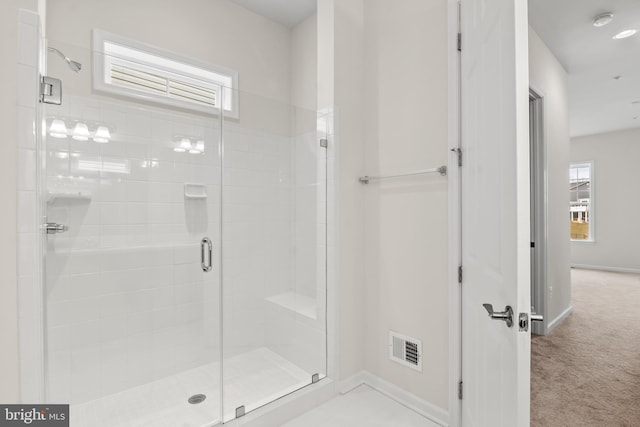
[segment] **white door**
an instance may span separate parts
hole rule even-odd
[[[522,427],[529,425],[530,349],[530,332],[519,332],[518,313],[530,314],[529,156],[528,129],[528,32],[526,0],[461,0],[461,22],[462,44],[461,68],[462,174],[462,261],[464,275],[462,285],[462,379],[463,383],[462,426]],[[495,311],[504,311],[506,306],[513,307],[513,326],[507,327],[506,322],[490,318],[484,307],[485,303],[492,304]]]

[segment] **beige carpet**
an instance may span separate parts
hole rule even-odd
[[[640,426],[640,275],[572,269],[572,303],[575,311],[547,337],[532,336],[531,415],[531,427],[539,427]]]

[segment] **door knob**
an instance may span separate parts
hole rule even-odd
[[[544,319],[543,315],[539,314],[536,314],[532,312],[530,317],[531,321],[540,321],[540,322],[544,321]]]
[[[510,305],[505,307],[505,311],[501,312],[494,312],[492,304],[486,304],[482,304],[489,314],[489,318],[496,320],[503,320],[508,328],[512,327],[513,323],[513,310]]]

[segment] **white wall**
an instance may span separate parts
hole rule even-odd
[[[640,223],[635,219],[640,209],[640,199],[636,191],[637,175],[637,160],[640,156],[640,129],[629,130],[571,138],[570,162],[594,161],[594,177],[592,186],[594,194],[593,210],[594,242],[571,242],[571,264],[577,266],[624,271],[640,271],[640,228]]]
[[[290,101],[292,105],[309,110],[315,110],[317,107],[317,15],[313,14],[291,29],[290,67],[291,85]]]
[[[366,315],[365,368],[372,373],[445,410],[448,405],[448,294],[447,178],[436,174],[369,183],[361,188],[365,193],[365,235]],[[366,1],[365,14],[366,31],[365,36],[365,161],[366,175],[387,174],[436,167],[447,164],[448,125],[447,120],[447,1],[431,1],[411,0],[400,2]],[[388,334],[391,330],[423,340],[423,372],[417,372],[389,360]]]
[[[20,57],[18,49],[18,8],[36,10],[38,4],[34,1],[22,1],[12,0],[3,3],[0,19],[0,57],[2,61],[0,68],[0,91],[4,94],[0,99],[0,122],[4,131],[5,142],[0,163],[0,193],[3,198],[3,208],[0,212],[0,220],[7,225],[0,230],[0,341],[2,345],[0,356],[0,401],[8,403],[18,402],[20,398],[18,348],[17,266],[16,247],[17,237],[15,224],[17,219],[17,161],[18,117],[17,103],[18,87],[18,65]]]
[[[563,314],[571,305],[571,292],[569,262],[569,224],[567,217],[569,199],[568,188],[569,146],[568,91],[567,73],[533,29],[529,26],[529,75],[531,87],[543,97],[544,118],[543,117],[546,171],[547,217],[547,274],[546,278],[547,288],[547,325]]]
[[[318,0],[318,108],[335,114],[328,122],[335,120],[335,135],[333,124],[329,125],[328,171],[330,177],[335,176],[336,182],[330,179],[328,189],[328,202],[336,201],[338,208],[328,212],[328,235],[336,240],[329,240],[329,260],[336,260],[328,265],[329,282],[336,285],[329,288],[329,311],[334,314],[337,324],[331,319],[328,330],[336,336],[335,347],[329,347],[330,362],[336,361],[337,365],[329,366],[336,379],[346,379],[364,369],[365,293],[363,245],[364,241],[364,201],[362,188],[356,178],[364,172],[364,87],[363,83],[364,69],[363,45],[364,41],[364,0]]]
[[[92,28],[98,28],[207,62],[239,71],[239,84],[242,91],[285,102],[289,102],[289,29],[226,0],[186,0],[182,2],[149,0],[136,1],[118,0],[108,2],[75,0],[56,0],[48,2],[47,19],[47,36],[52,46],[58,46],[70,57],[83,63],[87,72],[77,76],[67,84],[73,84],[76,80],[86,82],[85,87],[89,88],[91,59],[90,54]]]

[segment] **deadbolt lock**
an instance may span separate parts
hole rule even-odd
[[[519,331],[525,332],[528,331],[529,325],[529,321],[528,314],[526,313],[520,313],[519,316]]]

